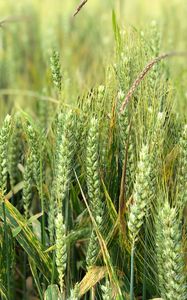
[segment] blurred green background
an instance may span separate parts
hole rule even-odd
[[[60,52],[63,72],[63,89],[64,97],[71,100],[81,94],[83,90],[87,90],[96,85],[103,84],[105,80],[105,74],[108,66],[112,64],[115,53],[115,46],[112,25],[112,10],[115,11],[122,31],[134,30],[139,36],[144,36],[144,30],[148,30],[152,21],[157,20],[162,37],[161,51],[182,50],[187,50],[187,2],[182,0],[173,0],[169,1],[163,0],[107,0],[103,1],[95,0],[89,0],[77,16],[73,18],[73,14],[80,1],[76,0],[67,1],[57,0],[22,0],[16,1],[9,0],[0,2],[1,20],[5,20],[0,29],[0,95],[3,100],[0,104],[1,114],[4,118],[5,113],[14,108],[15,103],[17,107],[26,108],[33,107],[34,97],[26,96],[31,91],[42,93],[54,97],[56,97],[50,87],[49,57],[51,49],[56,49]],[[176,84],[185,85],[186,73],[183,60],[177,58],[169,64],[174,68],[174,78],[176,78]]]

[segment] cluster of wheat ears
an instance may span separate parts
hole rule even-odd
[[[100,300],[145,299],[182,300],[187,299],[187,234],[187,128],[186,117],[179,117],[174,103],[177,96],[172,85],[172,76],[165,58],[183,53],[171,53],[160,56],[160,35],[156,22],[152,23],[146,42],[143,33],[136,39],[137,33],[121,33],[113,13],[113,25],[116,44],[115,63],[107,68],[105,84],[92,88],[89,92],[82,93],[73,104],[66,101],[63,96],[64,84],[59,52],[55,49],[51,52],[50,63],[51,68],[50,76],[56,98],[42,96],[39,100],[39,117],[36,122],[34,116],[21,110],[5,117],[0,130],[0,290],[1,299],[51,299],[74,300],[83,299]]]

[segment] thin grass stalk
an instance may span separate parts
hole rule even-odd
[[[73,15],[74,18],[80,11],[83,7],[88,1],[89,0],[85,0],[81,1],[81,2],[77,8],[76,9]]]
[[[130,276],[130,300],[134,300],[134,261],[135,245],[135,241],[133,241],[131,251],[131,261]]]
[[[24,275],[23,284],[23,300],[27,300],[26,295],[26,289],[27,291],[26,284],[26,273],[27,259],[27,255],[25,251],[23,254],[23,277]]]
[[[53,251],[53,255],[52,266],[52,273],[51,280],[51,284],[53,284],[55,279],[55,251]]]
[[[39,193],[41,205],[42,216],[41,223],[41,229],[42,229],[41,233],[42,243],[44,246],[44,247],[46,246],[45,231],[45,206],[43,192],[43,168],[41,154],[40,152],[40,179],[39,188],[40,186],[39,191],[40,189]]]
[[[4,222],[4,226],[3,224],[4,232],[4,236],[5,242],[4,249],[5,247],[6,267],[6,277],[7,293],[8,297],[10,298],[10,268],[10,263],[8,249],[9,249],[8,236],[8,229],[6,217],[6,212],[4,200],[3,198],[2,203],[3,212]]]
[[[27,161],[24,169],[24,173],[23,178],[24,184],[23,188],[22,197],[24,212],[25,219],[28,220],[29,218],[29,208],[31,204],[32,185],[32,178],[31,161],[29,156],[27,159]],[[23,275],[25,279],[23,279],[23,300],[26,300],[26,274],[27,258],[27,254],[25,251],[23,254]]]
[[[95,296],[96,296],[95,293],[95,287],[92,287],[91,290],[91,295],[90,300],[95,300],[96,299]]]
[[[144,253],[144,258],[143,273],[143,287],[142,300],[146,300],[147,298],[147,289],[146,291],[147,286],[146,282],[147,268],[146,266],[147,262],[147,241],[148,235],[147,222],[145,222],[145,237],[144,242],[145,240]]]

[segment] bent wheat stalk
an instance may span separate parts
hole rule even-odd
[[[133,83],[126,96],[123,103],[122,104],[120,109],[120,113],[124,113],[123,112],[126,106],[130,100],[136,89],[139,85],[146,75],[152,68],[155,64],[168,57],[177,56],[187,56],[187,52],[170,52],[161,55],[152,60],[147,64],[143,70],[136,79]]]

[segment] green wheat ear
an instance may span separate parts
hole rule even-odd
[[[154,187],[153,186],[154,182],[152,182],[151,174],[152,170],[151,166],[151,162],[148,145],[143,145],[143,146],[140,153],[140,159],[137,167],[136,180],[134,186],[133,199],[133,203],[130,207],[128,225],[129,233],[132,240],[133,241],[137,240],[138,234],[144,222],[144,219],[146,216],[150,207],[150,206],[154,191]]]
[[[9,115],[7,115],[3,123],[2,127],[0,131],[0,188],[4,194],[6,192],[7,184],[8,166],[8,149],[9,139],[11,127],[11,116]]]
[[[93,229],[91,234],[88,246],[86,257],[86,263],[88,268],[89,268],[95,265],[96,264],[97,256],[99,251],[99,247],[97,235],[94,229]]]
[[[99,170],[99,136],[98,121],[96,118],[92,118],[90,122],[90,127],[88,133],[87,145],[86,168],[86,174],[87,182],[88,194],[90,202],[93,212],[93,214],[98,225],[100,225],[102,221],[104,211],[103,210],[103,204],[101,200],[102,195],[101,190],[101,186]]]
[[[118,114],[119,139],[119,151],[121,167],[123,168],[126,159],[126,155],[127,153],[126,170],[126,174],[125,181],[127,197],[131,196],[131,189],[133,184],[132,184],[135,178],[135,172],[136,168],[135,161],[135,146],[133,140],[132,132],[129,117],[129,111],[128,106],[124,111],[123,113]],[[118,106],[120,105],[125,96],[125,94],[120,90],[118,93]]]
[[[101,187],[99,171],[99,159],[98,155],[99,147],[98,149],[99,143],[98,121],[96,118],[92,118],[90,122],[90,127],[88,133],[87,145],[86,168],[86,177],[87,181],[88,195],[92,212],[98,226],[100,227],[102,223],[104,213],[103,204],[101,198],[102,197],[101,192]],[[90,239],[86,258],[87,266],[89,267],[95,264],[97,257],[99,246],[95,230],[93,230]]]
[[[59,92],[61,92],[62,82],[62,76],[60,60],[60,56],[58,52],[59,51],[53,50],[52,54],[50,58],[51,67],[52,77],[53,82],[54,86],[58,89]]]
[[[29,209],[31,204],[32,196],[32,161],[30,155],[27,159],[24,170],[23,181],[24,183],[23,188],[23,192],[22,196],[24,212],[25,218],[28,219],[29,217]]]
[[[49,225],[48,225],[50,236],[50,240],[52,244],[54,237],[54,222],[56,213],[62,212],[64,203],[68,193],[71,180],[72,176],[73,162],[76,146],[76,136],[75,119],[73,111],[70,111],[66,113],[60,113],[58,117],[56,147],[54,157],[55,155],[54,177],[52,185],[51,195],[49,205]]]
[[[69,184],[71,180],[71,174],[73,166],[73,159],[76,147],[76,136],[75,117],[73,111],[70,111],[63,115],[64,119],[64,126],[60,122],[61,130],[61,136],[59,133],[59,141],[57,141],[56,156],[55,154],[56,159],[55,166],[56,172],[55,177],[56,177],[55,181],[56,191],[56,197],[59,207],[63,208],[62,207],[69,188]]]
[[[108,277],[105,281],[105,284],[103,285],[101,285],[102,295],[102,299],[105,300],[111,300],[112,298],[112,288],[110,283],[108,279]]]
[[[66,230],[62,214],[60,213],[58,213],[55,223],[56,233],[56,264],[59,278],[59,282],[62,294],[64,291],[64,279],[66,267],[67,259],[67,255],[66,236]]]
[[[26,131],[27,131],[29,147],[30,147],[30,163],[32,163],[33,177],[38,190],[40,190],[39,184],[40,182],[40,149],[39,138],[37,133],[35,129],[34,129],[32,125],[28,125]]]
[[[18,169],[18,164],[21,160],[21,154],[22,156],[24,149],[23,151],[22,132],[22,125],[20,115],[18,112],[14,117],[12,127],[13,127],[12,132],[10,139],[9,154],[9,164],[10,182],[12,190],[13,188],[18,182],[20,173]]]
[[[78,300],[79,298],[79,285],[77,284],[74,285],[76,286],[72,289],[71,288],[70,294],[70,298],[69,296],[68,300]]]
[[[179,142],[179,171],[178,178],[177,193],[178,191],[177,198],[177,205],[181,208],[182,212],[187,203],[187,125],[185,125],[182,132]]]
[[[185,263],[183,250],[182,239],[182,227],[180,222],[178,216],[177,212],[175,208],[170,208],[169,203],[166,201],[163,205],[159,207],[158,215],[156,225],[156,235],[157,257],[158,272],[159,286],[161,293],[162,298],[168,300],[185,300],[187,296],[186,278],[185,271]]]

